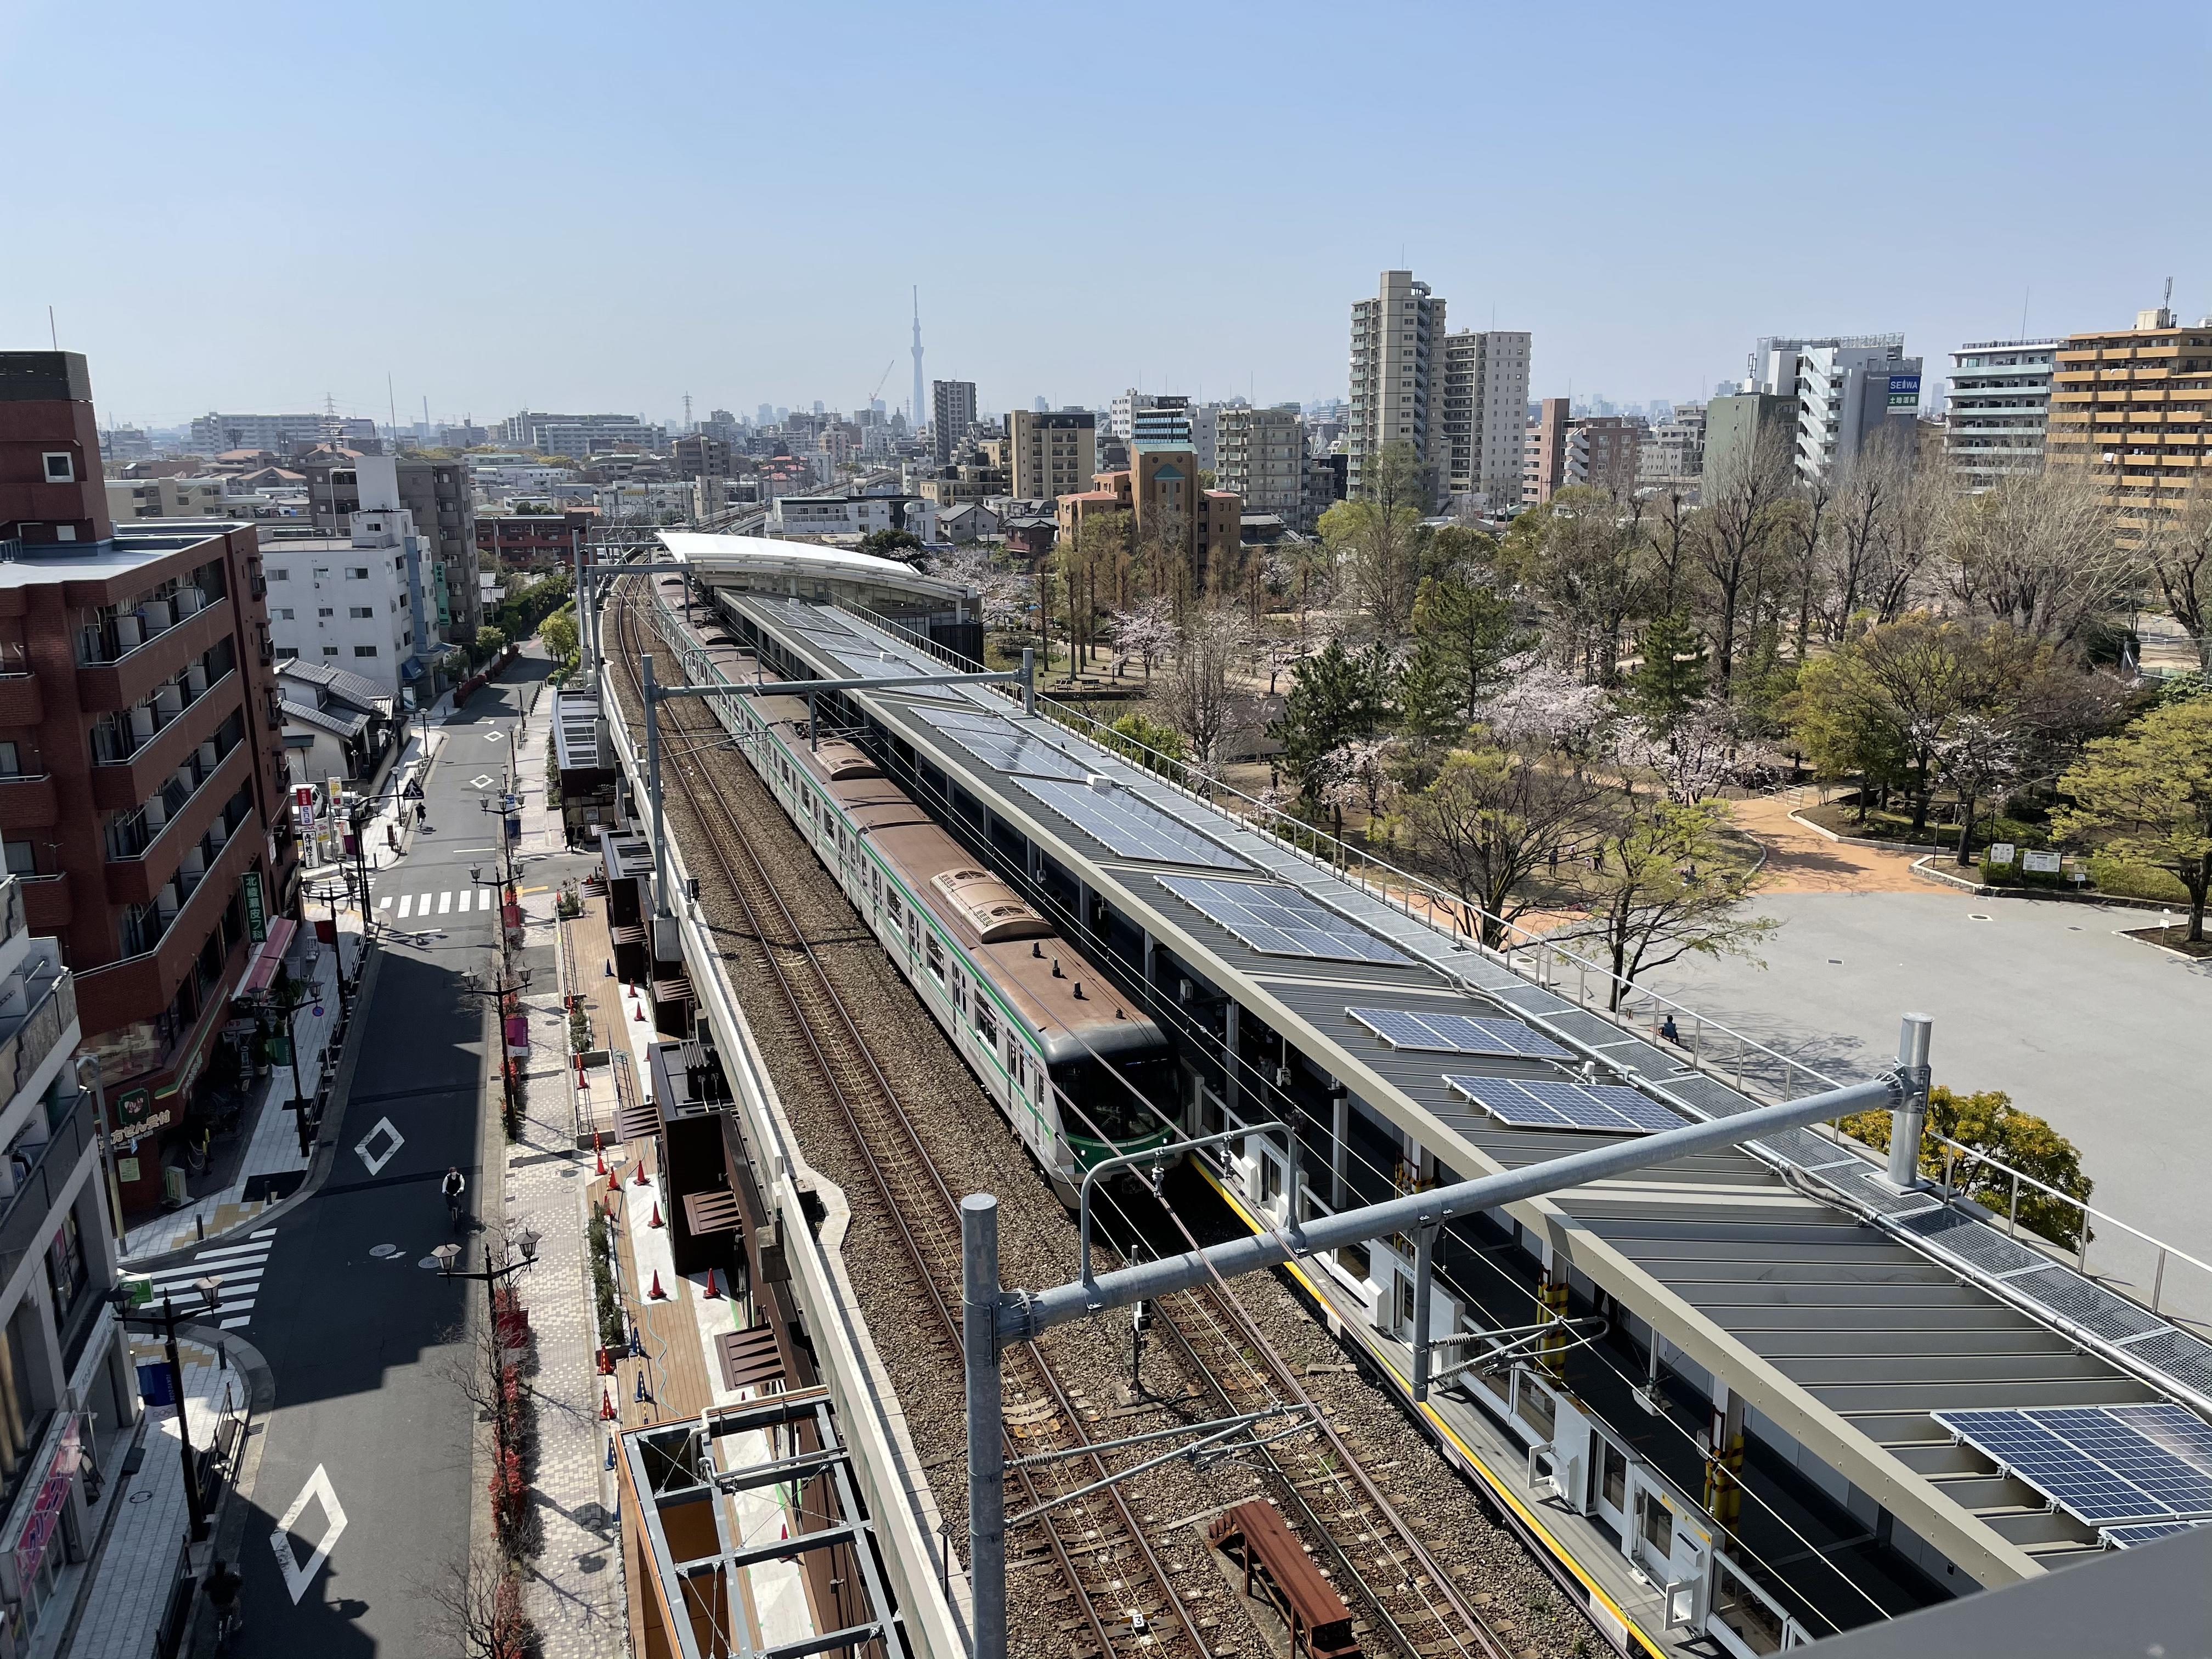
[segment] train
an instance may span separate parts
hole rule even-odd
[[[1163,1030],[1025,899],[914,802],[864,750],[844,738],[812,730],[803,697],[754,696],[727,699],[721,718],[739,720],[739,746],[1066,1203],[1074,1205],[1085,1172],[1107,1158],[1162,1149],[1180,1139],[1176,1055]],[[743,685],[726,657],[718,665],[725,678]]]

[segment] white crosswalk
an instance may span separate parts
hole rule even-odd
[[[379,912],[390,912],[395,920],[407,920],[411,915],[419,918],[471,911],[486,912],[494,908],[495,894],[493,889],[488,886],[480,889],[404,894],[396,896],[386,894],[378,901]]]
[[[224,1330],[248,1327],[265,1263],[277,1230],[272,1227],[252,1233],[246,1243],[212,1248],[198,1252],[190,1263],[151,1273],[154,1302],[157,1306],[165,1294],[177,1300],[180,1312],[187,1304],[197,1312],[201,1304],[196,1280],[211,1275],[220,1278],[218,1323]]]

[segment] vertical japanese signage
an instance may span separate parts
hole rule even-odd
[[[250,939],[257,944],[264,941],[267,936],[267,922],[264,902],[261,877],[258,871],[249,870],[240,878]]]

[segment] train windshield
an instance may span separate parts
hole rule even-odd
[[[1176,1076],[1171,1059],[1155,1054],[1109,1064],[1089,1055],[1054,1068],[1053,1080],[1069,1103],[1063,1130],[1072,1142],[1100,1141],[1146,1143],[1166,1135],[1176,1115]]]

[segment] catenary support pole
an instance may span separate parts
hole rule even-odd
[[[1902,1190],[1919,1185],[1918,1157],[1924,1127],[1930,1075],[1929,1062],[1932,1021],[1926,1014],[1909,1013],[1902,1018],[1897,1059],[1899,1074],[1905,1085],[1903,1097],[1893,1109],[1887,1173],[1890,1182]]]
[[[1433,1225],[1419,1229],[1416,1236],[1413,1350],[1413,1397],[1417,1404],[1427,1400],[1431,1367],[1431,1311],[1435,1239],[1437,1229]]]
[[[580,532],[572,533],[575,572],[573,599],[577,617],[581,677],[586,684],[592,684],[594,672],[586,589],[586,560]]]
[[[1033,715],[1036,711],[1036,653],[1034,647],[1024,647],[1022,653],[1021,683],[1023,686],[1024,714]]]
[[[995,1327],[1000,1290],[999,1279],[998,1200],[990,1194],[975,1194],[961,1200],[963,1269],[963,1313],[969,1494],[969,1553],[974,1659],[1006,1659],[1007,1649],[1004,1520],[1005,1494],[1000,1353]]]

